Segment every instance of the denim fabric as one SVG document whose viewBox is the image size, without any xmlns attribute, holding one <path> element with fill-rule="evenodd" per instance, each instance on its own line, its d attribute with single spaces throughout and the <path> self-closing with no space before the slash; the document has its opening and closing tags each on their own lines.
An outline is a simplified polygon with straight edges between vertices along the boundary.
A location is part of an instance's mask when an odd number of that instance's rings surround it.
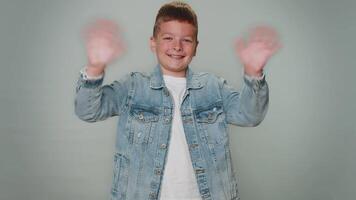
<svg viewBox="0 0 356 200">
<path fill-rule="evenodd" d="M 116 143 L 116 151 L 114 157 L 114 173 L 111 194 L 111 200 L 128 200 L 159 199 L 161 182 L 163 175 L 169 143 L 173 109 L 173 101 L 168 90 L 165 86 L 160 68 L 157 66 L 152 73 L 144 73 L 134 72 L 126 76 L 121 81 L 116 81 L 109 85 L 102 86 L 102 79 L 93 81 L 84 79 L 80 77 L 76 88 L 75 113 L 79 118 L 88 122 L 100 121 L 112 116 L 119 116 L 118 121 Z M 201 196 L 205 200 L 239 200 L 236 175 L 232 164 L 228 131 L 228 124 L 243 126 L 256 126 L 262 121 L 266 113 L 268 105 L 268 87 L 264 77 L 262 80 L 244 78 L 244 85 L 240 93 L 228 86 L 225 80 L 208 73 L 193 73 L 189 67 L 187 73 L 187 89 L 181 107 L 182 120 L 189 151 Z"/>
</svg>

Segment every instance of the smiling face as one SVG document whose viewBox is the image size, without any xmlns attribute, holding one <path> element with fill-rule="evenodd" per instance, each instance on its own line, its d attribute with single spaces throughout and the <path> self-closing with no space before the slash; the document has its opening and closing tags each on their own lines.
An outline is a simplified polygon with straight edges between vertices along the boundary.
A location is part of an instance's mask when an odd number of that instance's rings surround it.
<svg viewBox="0 0 356 200">
<path fill-rule="evenodd" d="M 189 23 L 175 20 L 160 23 L 158 32 L 155 36 L 151 37 L 150 41 L 150 45 L 151 49 L 156 55 L 161 68 L 163 74 L 173 76 L 180 77 L 184 77 L 186 70 L 192 59 L 195 55 L 198 42 L 196 38 L 196 30 L 194 26 Z"/>
</svg>

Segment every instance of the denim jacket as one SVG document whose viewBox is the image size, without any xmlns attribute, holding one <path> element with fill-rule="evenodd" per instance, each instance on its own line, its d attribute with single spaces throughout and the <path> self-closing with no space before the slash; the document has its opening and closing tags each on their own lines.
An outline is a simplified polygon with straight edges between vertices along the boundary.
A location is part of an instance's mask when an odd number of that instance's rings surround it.
<svg viewBox="0 0 356 200">
<path fill-rule="evenodd" d="M 115 81 L 111 84 L 102 86 L 103 78 L 96 80 L 85 80 L 81 75 L 76 88 L 75 113 L 79 118 L 88 122 L 100 121 L 112 116 L 119 116 L 118 121 L 116 143 L 116 151 L 114 157 L 114 173 L 111 194 L 111 200 L 128 200 L 159 199 L 161 185 L 169 143 L 173 110 L 173 101 L 168 90 L 165 86 L 160 68 L 157 66 L 151 74 L 135 72 L 129 74 L 119 81 Z M 187 89 L 181 105 L 181 115 L 187 143 L 200 194 L 203 200 L 239 200 L 239 195 L 235 173 L 232 164 L 228 131 L 228 124 L 243 126 L 256 126 L 262 121 L 266 113 L 268 105 L 268 87 L 264 77 L 262 80 L 244 78 L 244 86 L 240 93 L 228 86 L 225 80 L 208 73 L 193 73 L 189 67 L 187 73 Z"/>
</svg>

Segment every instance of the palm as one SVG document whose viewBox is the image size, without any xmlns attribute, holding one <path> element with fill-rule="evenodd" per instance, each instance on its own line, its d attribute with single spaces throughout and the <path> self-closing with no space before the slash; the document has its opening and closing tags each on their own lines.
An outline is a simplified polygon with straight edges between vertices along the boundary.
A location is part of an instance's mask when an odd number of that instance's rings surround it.
<svg viewBox="0 0 356 200">
<path fill-rule="evenodd" d="M 119 55 L 123 53 L 123 49 L 124 49 L 118 26 L 112 21 L 106 20 L 98 20 L 86 27 L 84 34 L 88 59 L 90 65 L 95 66 L 105 66 L 115 60 Z"/>
<path fill-rule="evenodd" d="M 236 43 L 236 48 L 237 54 L 241 61 L 244 66 L 245 72 L 250 75 L 254 75 L 261 74 L 262 71 L 269 58 L 279 49 L 281 45 L 280 45 L 276 31 L 269 27 L 263 26 L 259 26 L 251 30 L 247 42 L 243 38 L 239 38 Z"/>
</svg>

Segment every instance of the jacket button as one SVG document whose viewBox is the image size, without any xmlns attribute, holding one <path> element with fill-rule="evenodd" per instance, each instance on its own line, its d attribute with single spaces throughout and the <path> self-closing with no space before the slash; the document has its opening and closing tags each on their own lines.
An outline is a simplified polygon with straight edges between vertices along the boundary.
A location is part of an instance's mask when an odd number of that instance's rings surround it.
<svg viewBox="0 0 356 200">
<path fill-rule="evenodd" d="M 161 150 L 162 149 L 166 149 L 167 145 L 163 143 L 160 145 Z"/>
<path fill-rule="evenodd" d="M 159 169 L 155 169 L 155 174 L 157 175 L 161 175 L 161 170 Z"/>
<path fill-rule="evenodd" d="M 139 118 L 141 121 L 144 117 L 142 113 L 139 114 Z"/>
<path fill-rule="evenodd" d="M 197 174 L 204 173 L 205 170 L 203 169 L 196 169 L 195 171 Z"/>
</svg>

